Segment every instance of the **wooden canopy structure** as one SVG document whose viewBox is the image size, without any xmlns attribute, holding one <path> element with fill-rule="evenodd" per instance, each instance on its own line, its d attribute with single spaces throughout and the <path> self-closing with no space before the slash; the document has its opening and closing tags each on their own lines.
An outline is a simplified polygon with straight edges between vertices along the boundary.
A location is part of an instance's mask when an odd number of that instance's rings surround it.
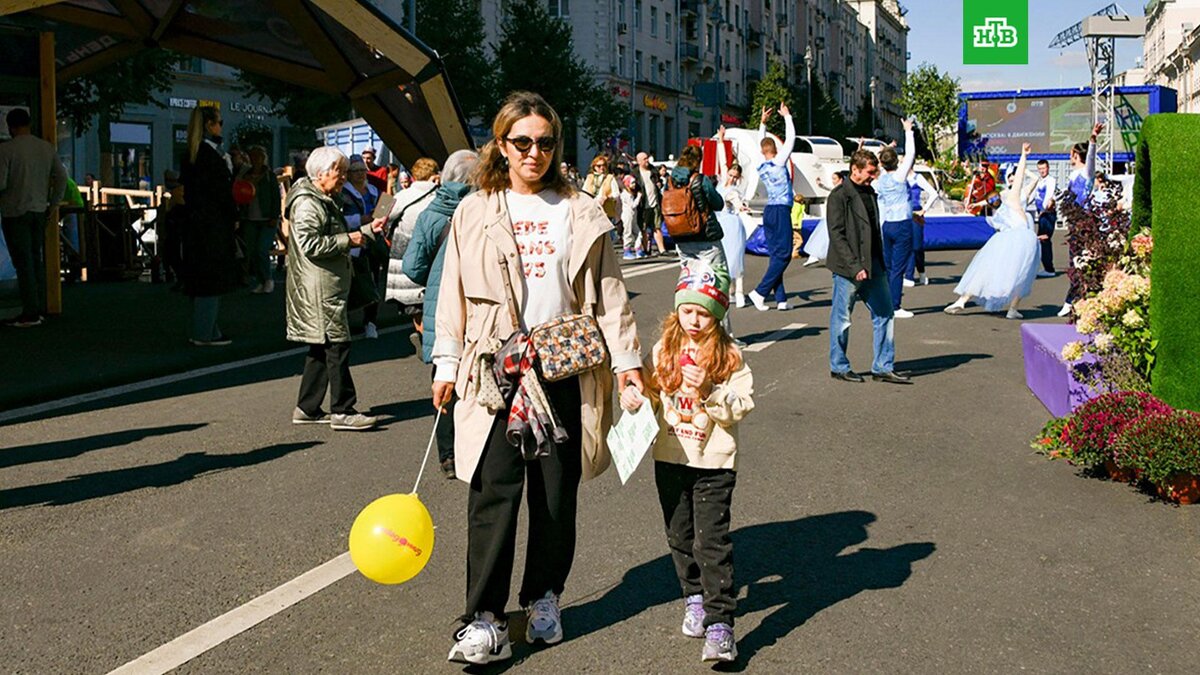
<svg viewBox="0 0 1200 675">
<path fill-rule="evenodd" d="M 275 78 L 303 88 L 344 95 L 396 156 L 407 164 L 424 155 L 442 161 L 453 151 L 471 146 L 465 122 L 437 54 L 402 29 L 396 21 L 365 0 L 0 0 L 0 20 L 35 31 L 53 33 L 57 83 L 83 76 L 146 48 L 161 47 Z"/>
</svg>

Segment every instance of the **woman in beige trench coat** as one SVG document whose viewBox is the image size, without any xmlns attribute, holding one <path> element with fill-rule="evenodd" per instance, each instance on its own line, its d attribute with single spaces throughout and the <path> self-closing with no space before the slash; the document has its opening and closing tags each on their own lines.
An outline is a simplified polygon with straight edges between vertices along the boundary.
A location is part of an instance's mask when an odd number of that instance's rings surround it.
<svg viewBox="0 0 1200 675">
<path fill-rule="evenodd" d="M 636 325 L 618 262 L 610 243 L 611 223 L 594 200 L 570 187 L 556 168 L 561 160 L 562 123 L 553 109 L 538 95 L 519 91 L 508 98 L 493 122 L 493 139 L 482 150 L 477 180 L 479 191 L 465 198 L 451 219 L 436 321 L 434 402 L 439 408 L 455 394 L 456 476 L 469 483 L 467 604 L 449 660 L 479 664 L 511 658 L 506 616 L 521 495 L 528 484 L 529 532 L 519 602 L 528 611 L 527 640 L 554 644 L 563 638 L 558 602 L 574 558 L 577 496 L 580 481 L 601 474 L 610 462 L 604 440 L 611 425 L 613 372 L 619 386 L 642 387 Z M 477 384 L 471 381 L 472 363 L 513 334 L 567 313 L 587 313 L 597 318 L 611 362 L 581 375 L 542 385 L 568 437 L 552 445 L 548 454 L 529 459 L 507 439 L 508 408 L 493 414 L 476 400 Z M 522 326 L 514 326 L 503 277 L 507 270 Z"/>
</svg>

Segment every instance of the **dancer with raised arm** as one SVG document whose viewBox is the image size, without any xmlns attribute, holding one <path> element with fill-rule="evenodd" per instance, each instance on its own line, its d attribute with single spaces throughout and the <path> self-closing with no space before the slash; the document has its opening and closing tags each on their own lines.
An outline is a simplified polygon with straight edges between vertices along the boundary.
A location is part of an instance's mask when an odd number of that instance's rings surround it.
<svg viewBox="0 0 1200 675">
<path fill-rule="evenodd" d="M 1073 195 L 1075 203 L 1081 207 L 1085 207 L 1092 190 L 1096 175 L 1095 168 L 1098 135 L 1104 128 L 1103 122 L 1094 125 L 1088 144 L 1078 143 L 1072 149 L 1070 160 L 1072 169 L 1068 179 L 1067 188 Z M 1079 290 L 1075 282 L 1070 282 L 1064 305 L 1058 313 L 1059 318 L 1070 315 Z M 1070 222 L 1068 222 L 1068 270 L 1074 267 L 1074 259 L 1077 254 Z"/>
<path fill-rule="evenodd" d="M 768 267 L 760 283 L 748 296 L 759 311 L 767 311 L 766 297 L 773 293 L 779 310 L 788 310 L 783 282 L 783 276 L 792 259 L 792 235 L 790 217 L 793 191 L 790 167 L 790 154 L 795 141 L 795 132 L 792 118 L 786 104 L 780 103 L 779 111 L 785 122 L 786 131 L 783 149 L 778 148 L 774 139 L 768 136 L 766 124 L 772 113 L 771 107 L 764 107 L 760 119 L 760 147 L 765 161 L 757 167 L 760 179 L 766 189 L 768 200 L 763 212 L 762 226 L 765 234 L 769 257 Z"/>
<path fill-rule="evenodd" d="M 1024 207 L 1036 182 L 1025 188 L 1025 168 L 1031 145 L 1025 142 L 1016 171 L 1014 184 L 1003 196 L 1003 200 L 994 217 L 989 219 L 989 225 L 998 230 L 975 256 L 954 291 L 959 294 L 958 300 L 944 309 L 947 314 L 957 314 L 965 308 L 968 301 L 975 299 L 989 312 L 996 312 L 1007 307 L 1006 319 L 1023 319 L 1017 308 L 1019 301 L 1030 294 L 1040 263 L 1039 245 L 1033 220 Z"/>
<path fill-rule="evenodd" d="M 903 282 L 905 275 L 911 273 L 913 265 L 913 212 L 909 200 L 908 175 L 915 162 L 915 141 L 912 118 L 902 120 L 905 133 L 905 155 L 902 161 L 894 147 L 889 146 L 882 149 L 878 155 L 883 172 L 873 185 L 878 195 L 879 217 L 882 223 L 884 255 L 886 263 L 889 288 L 893 304 L 894 316 L 898 318 L 913 318 L 913 313 L 902 308 Z"/>
</svg>

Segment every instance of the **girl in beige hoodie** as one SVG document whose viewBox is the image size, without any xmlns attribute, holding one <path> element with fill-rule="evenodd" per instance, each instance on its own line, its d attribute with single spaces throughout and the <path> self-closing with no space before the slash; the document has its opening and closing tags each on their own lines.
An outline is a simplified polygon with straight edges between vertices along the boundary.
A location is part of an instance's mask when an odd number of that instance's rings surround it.
<svg viewBox="0 0 1200 675">
<path fill-rule="evenodd" d="M 701 660 L 722 662 L 737 659 L 732 620 L 736 605 L 730 531 L 732 493 L 736 482 L 737 423 L 754 408 L 752 375 L 740 352 L 720 323 L 728 308 L 729 276 L 725 267 L 712 268 L 702 260 L 686 260 L 675 293 L 675 310 L 664 321 L 662 335 L 647 362 L 649 397 L 660 422 L 660 433 L 654 444 L 655 476 L 670 549 L 686 604 L 681 632 L 690 637 L 705 638 Z M 628 411 L 638 410 L 645 400 L 636 388 L 628 387 L 622 392 L 621 405 Z"/>
</svg>

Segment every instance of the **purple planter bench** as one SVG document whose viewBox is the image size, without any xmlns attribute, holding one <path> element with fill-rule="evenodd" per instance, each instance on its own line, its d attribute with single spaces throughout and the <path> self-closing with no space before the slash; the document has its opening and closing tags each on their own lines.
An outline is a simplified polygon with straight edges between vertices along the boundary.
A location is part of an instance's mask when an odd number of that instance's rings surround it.
<svg viewBox="0 0 1200 675">
<path fill-rule="evenodd" d="M 1024 323 L 1021 330 L 1027 386 L 1055 417 L 1064 417 L 1077 407 L 1095 396 L 1089 389 L 1074 378 L 1071 365 L 1064 362 L 1061 357 L 1062 348 L 1070 342 L 1085 339 L 1077 333 L 1073 325 Z M 1094 361 L 1094 357 L 1089 354 L 1084 356 L 1083 362 Z"/>
</svg>

